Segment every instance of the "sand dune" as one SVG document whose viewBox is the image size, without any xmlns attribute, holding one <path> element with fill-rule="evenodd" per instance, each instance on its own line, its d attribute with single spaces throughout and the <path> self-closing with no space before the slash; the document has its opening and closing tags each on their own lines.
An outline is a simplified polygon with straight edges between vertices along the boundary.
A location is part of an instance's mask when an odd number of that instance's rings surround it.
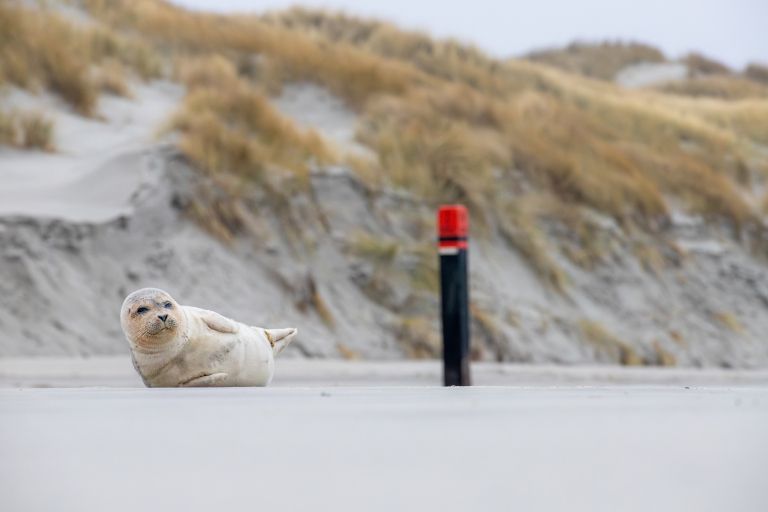
<svg viewBox="0 0 768 512">
<path fill-rule="evenodd" d="M 58 100 L 48 95 L 33 95 L 16 89 L 2 100 L 18 108 L 42 111 L 54 121 L 56 153 L 33 152 L 1 148 L 2 176 L 0 183 L 0 215 L 58 218 L 75 222 L 103 222 L 130 212 L 130 199 L 140 186 L 156 177 L 143 158 L 144 152 L 155 143 L 158 131 L 178 104 L 182 93 L 178 86 L 168 83 L 159 82 L 149 85 L 133 84 L 134 99 L 103 96 L 101 103 L 102 119 L 89 119 L 75 114 Z"/>
</svg>

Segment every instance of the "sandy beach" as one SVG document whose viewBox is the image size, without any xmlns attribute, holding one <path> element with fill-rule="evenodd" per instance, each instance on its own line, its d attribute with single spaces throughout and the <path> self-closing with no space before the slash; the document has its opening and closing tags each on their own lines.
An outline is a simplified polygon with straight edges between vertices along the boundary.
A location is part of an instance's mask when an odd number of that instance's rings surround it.
<svg viewBox="0 0 768 512">
<path fill-rule="evenodd" d="M 7 510 L 44 511 L 131 511 L 148 506 L 200 511 L 222 508 L 269 508 L 275 510 L 305 510 L 318 507 L 343 511 L 413 509 L 504 511 L 511 507 L 534 511 L 762 511 L 768 506 L 764 476 L 768 468 L 768 386 L 567 386 L 547 385 L 463 388 L 326 386 L 252 389 L 153 390 L 134 388 L 46 389 L 0 389 L 0 446 L 4 462 L 0 467 L 0 495 Z"/>
</svg>

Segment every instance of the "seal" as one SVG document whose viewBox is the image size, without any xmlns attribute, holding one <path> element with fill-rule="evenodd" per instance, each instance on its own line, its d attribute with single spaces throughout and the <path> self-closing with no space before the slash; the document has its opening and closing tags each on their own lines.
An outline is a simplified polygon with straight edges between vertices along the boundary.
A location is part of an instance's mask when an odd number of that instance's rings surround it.
<svg viewBox="0 0 768 512">
<path fill-rule="evenodd" d="M 274 372 L 274 357 L 290 343 L 297 332 L 295 328 L 267 329 L 245 325 L 208 310 L 180 305 L 165 291 L 154 288 L 144 288 L 129 294 L 123 303 L 120 316 L 122 329 L 129 343 L 134 366 L 147 387 L 228 386 L 267 386 L 271 380 Z"/>
</svg>

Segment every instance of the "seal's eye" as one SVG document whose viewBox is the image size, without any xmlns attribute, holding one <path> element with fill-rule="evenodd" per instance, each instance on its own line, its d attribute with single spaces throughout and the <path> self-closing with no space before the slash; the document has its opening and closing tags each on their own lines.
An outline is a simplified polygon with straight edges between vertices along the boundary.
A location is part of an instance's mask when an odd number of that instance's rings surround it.
<svg viewBox="0 0 768 512">
<path fill-rule="evenodd" d="M 171 302 L 167 302 L 164 304 L 164 308 L 169 309 L 171 309 L 173 307 Z"/>
<path fill-rule="evenodd" d="M 149 309 L 146 307 L 141 307 L 137 309 L 137 313 L 139 314 L 143 314 L 147 312 Z"/>
</svg>

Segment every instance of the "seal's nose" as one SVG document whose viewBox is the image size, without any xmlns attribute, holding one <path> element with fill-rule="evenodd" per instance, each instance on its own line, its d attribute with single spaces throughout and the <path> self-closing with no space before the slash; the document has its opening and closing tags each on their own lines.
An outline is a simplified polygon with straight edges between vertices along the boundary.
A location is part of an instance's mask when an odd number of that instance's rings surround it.
<svg viewBox="0 0 768 512">
<path fill-rule="evenodd" d="M 158 315 L 158 317 L 161 321 L 165 322 L 167 320 L 168 316 L 168 314 L 164 314 L 166 315 Z"/>
</svg>

